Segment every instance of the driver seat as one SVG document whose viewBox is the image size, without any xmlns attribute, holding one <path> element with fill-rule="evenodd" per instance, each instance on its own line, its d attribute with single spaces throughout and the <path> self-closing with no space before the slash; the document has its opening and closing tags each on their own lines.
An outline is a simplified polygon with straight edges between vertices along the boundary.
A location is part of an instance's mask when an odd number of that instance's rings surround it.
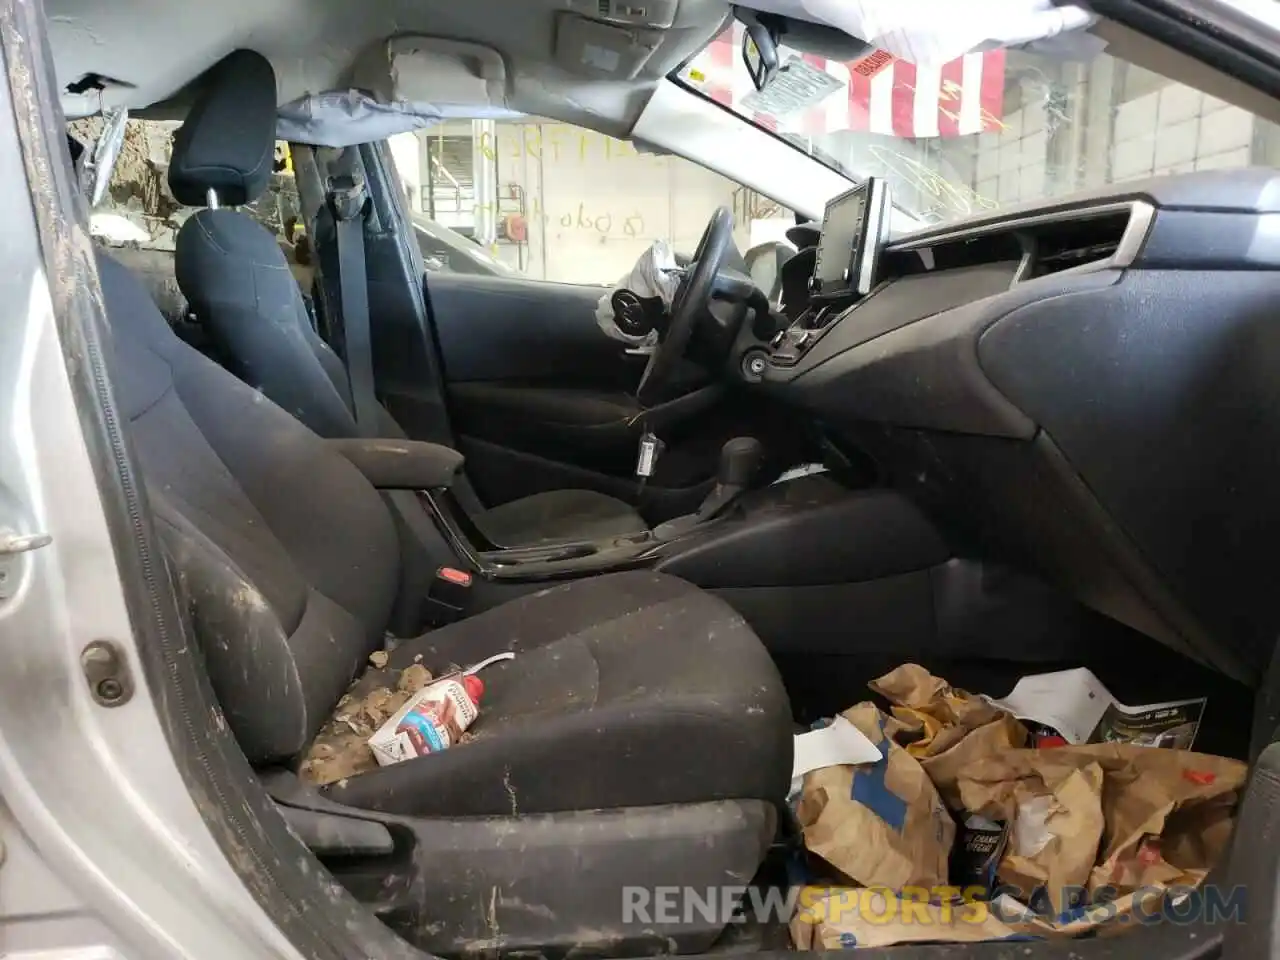
<svg viewBox="0 0 1280 960">
<path fill-rule="evenodd" d="M 226 368 L 324 438 L 359 437 L 347 373 L 342 359 L 315 331 L 293 273 L 274 236 L 258 222 L 237 210 L 213 208 L 197 210 L 183 225 L 176 240 L 175 277 L 194 314 L 208 332 Z M 276 116 L 276 78 L 271 64 L 257 52 L 238 49 L 211 68 L 182 128 L 175 134 L 168 180 L 175 199 L 186 206 L 201 207 L 214 201 L 234 206 L 252 203 L 264 194 L 273 169 Z M 558 541 L 599 540 L 645 533 L 649 527 L 634 508 L 618 499 L 590 490 L 548 491 L 486 509 L 466 482 L 453 488 L 478 528 L 496 545 L 511 547 Z M 407 434 L 382 406 L 382 438 L 403 439 Z"/>
</svg>

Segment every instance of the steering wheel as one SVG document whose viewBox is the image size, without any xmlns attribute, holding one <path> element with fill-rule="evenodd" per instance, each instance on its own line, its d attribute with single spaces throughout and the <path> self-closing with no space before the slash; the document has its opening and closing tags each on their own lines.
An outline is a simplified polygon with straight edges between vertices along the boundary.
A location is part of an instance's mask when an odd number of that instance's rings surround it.
<svg viewBox="0 0 1280 960">
<path fill-rule="evenodd" d="M 672 302 L 670 320 L 665 334 L 655 347 L 637 390 L 637 399 L 643 405 L 658 397 L 662 389 L 670 380 L 686 350 L 699 320 L 710 303 L 718 274 L 725 262 L 733 243 L 733 215 L 728 207 L 721 206 L 714 212 L 696 248 L 693 262 L 682 278 Z"/>
</svg>

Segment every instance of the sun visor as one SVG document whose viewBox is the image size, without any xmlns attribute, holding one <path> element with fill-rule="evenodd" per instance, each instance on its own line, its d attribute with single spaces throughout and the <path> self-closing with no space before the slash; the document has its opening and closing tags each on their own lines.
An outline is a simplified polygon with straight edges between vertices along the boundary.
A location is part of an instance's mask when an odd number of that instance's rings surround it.
<svg viewBox="0 0 1280 960">
<path fill-rule="evenodd" d="M 504 61 L 499 53 L 482 45 L 417 36 L 401 36 L 380 44 L 356 65 L 352 89 L 309 95 L 279 108 L 277 134 L 280 139 L 320 146 L 341 147 L 378 140 L 450 119 L 508 119 L 523 116 L 507 106 L 507 77 Z"/>
</svg>

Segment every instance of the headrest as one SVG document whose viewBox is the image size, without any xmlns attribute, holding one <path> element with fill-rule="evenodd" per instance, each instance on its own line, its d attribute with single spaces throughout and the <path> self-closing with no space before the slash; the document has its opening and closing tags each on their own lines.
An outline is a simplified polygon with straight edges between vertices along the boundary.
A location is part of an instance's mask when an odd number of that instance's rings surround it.
<svg viewBox="0 0 1280 960">
<path fill-rule="evenodd" d="M 234 206 L 252 202 L 264 192 L 273 169 L 277 100 L 276 78 L 271 64 L 260 54 L 247 50 L 236 50 L 210 69 L 184 123 L 175 135 L 168 177 L 173 196 L 185 206 L 205 206 L 210 187 L 216 192 L 220 204 Z"/>
</svg>

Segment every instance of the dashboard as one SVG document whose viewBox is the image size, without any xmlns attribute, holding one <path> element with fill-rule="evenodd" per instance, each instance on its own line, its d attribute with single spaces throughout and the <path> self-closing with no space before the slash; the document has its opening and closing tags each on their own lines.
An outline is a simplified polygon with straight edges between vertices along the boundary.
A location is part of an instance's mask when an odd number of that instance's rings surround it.
<svg viewBox="0 0 1280 960">
<path fill-rule="evenodd" d="M 757 388 L 810 415 L 831 438 L 870 454 L 887 483 L 913 497 L 934 517 L 959 553 L 1000 559 L 1033 569 L 1087 605 L 1243 680 L 1254 680 L 1269 661 L 1280 619 L 1273 602 L 1275 531 L 1280 531 L 1280 194 L 1280 170 L 1204 171 L 1138 182 L 949 223 L 881 245 L 870 290 L 822 297 L 829 273 L 814 279 L 815 296 L 794 323 L 771 342 Z M 841 245 L 850 230 L 837 224 Z"/>
</svg>

